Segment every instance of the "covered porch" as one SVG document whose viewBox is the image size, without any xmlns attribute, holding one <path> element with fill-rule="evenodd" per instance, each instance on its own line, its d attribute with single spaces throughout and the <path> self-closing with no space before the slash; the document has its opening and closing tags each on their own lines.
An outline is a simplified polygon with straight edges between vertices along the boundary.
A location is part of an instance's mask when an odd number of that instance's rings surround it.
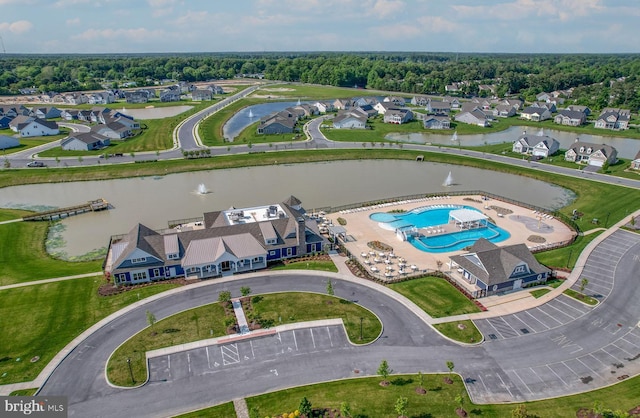
<svg viewBox="0 0 640 418">
<path fill-rule="evenodd" d="M 453 225 L 461 231 L 464 230 L 474 229 L 486 227 L 488 224 L 488 217 L 482 213 L 475 210 L 465 209 L 450 210 L 448 223 Z"/>
</svg>

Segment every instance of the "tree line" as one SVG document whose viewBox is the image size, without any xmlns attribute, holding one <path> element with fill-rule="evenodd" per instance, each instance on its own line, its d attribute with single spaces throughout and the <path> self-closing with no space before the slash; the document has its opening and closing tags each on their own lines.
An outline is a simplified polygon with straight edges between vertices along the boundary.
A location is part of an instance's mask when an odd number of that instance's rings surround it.
<svg viewBox="0 0 640 418">
<path fill-rule="evenodd" d="M 137 86 L 148 86 L 165 79 L 192 82 L 234 78 L 238 75 L 264 75 L 266 79 L 347 87 L 356 87 L 419 94 L 445 94 L 445 86 L 458 82 L 467 81 L 461 88 L 460 94 L 469 96 L 491 94 L 478 88 L 482 84 L 496 85 L 495 94 L 499 96 L 514 95 L 530 100 L 537 93 L 574 88 L 573 97 L 577 103 L 599 108 L 606 106 L 620 106 L 637 110 L 640 106 L 640 54 L 470 54 L 405 52 L 401 53 L 313 53 L 273 52 L 267 53 L 73 55 L 16 55 L 6 54 L 0 58 L 0 95 L 18 94 L 21 88 L 35 88 L 41 92 L 53 91 L 60 92 L 96 89 L 121 86 L 126 82 L 135 82 Z"/>
</svg>

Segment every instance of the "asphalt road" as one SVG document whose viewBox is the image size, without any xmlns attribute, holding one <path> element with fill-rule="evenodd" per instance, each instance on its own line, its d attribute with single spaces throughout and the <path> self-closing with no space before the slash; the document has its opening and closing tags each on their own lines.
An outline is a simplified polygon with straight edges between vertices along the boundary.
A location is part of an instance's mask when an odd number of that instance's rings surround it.
<svg viewBox="0 0 640 418">
<path fill-rule="evenodd" d="M 603 241 L 586 261 L 585 270 L 591 281 L 586 291 L 599 297 L 601 303 L 595 308 L 581 308 L 561 299 L 554 316 L 573 315 L 572 319 L 556 324 L 547 321 L 547 330 L 527 312 L 516 314 L 530 327 L 539 327 L 536 332 L 518 333 L 517 325 L 509 335 L 507 326 L 499 327 L 506 334 L 475 347 L 463 347 L 444 339 L 395 299 L 359 284 L 333 279 L 336 295 L 359 303 L 375 312 L 384 324 L 383 336 L 371 345 L 358 347 L 347 343 L 332 330 L 297 331 L 297 339 L 289 335 L 258 337 L 251 346 L 257 348 L 250 354 L 246 345 L 208 347 L 205 351 L 194 351 L 152 361 L 152 381 L 137 389 L 119 389 L 108 386 L 104 377 L 104 366 L 110 354 L 127 338 L 146 327 L 145 310 L 150 310 L 160 319 L 178 311 L 217 300 L 218 291 L 228 290 L 237 295 L 241 286 L 250 286 L 254 294 L 278 291 L 310 291 L 326 293 L 326 279 L 307 275 L 283 276 L 267 273 L 263 276 L 193 288 L 142 306 L 118 318 L 89 337 L 70 353 L 41 388 L 41 395 L 65 395 L 69 397 L 70 416 L 166 416 L 242 397 L 287 387 L 335 379 L 375 374 L 381 360 L 385 358 L 397 373 L 445 372 L 448 359 L 455 363 L 455 370 L 462 375 L 474 402 L 526 401 L 581 392 L 617 382 L 619 376 L 640 374 L 640 306 L 636 302 L 640 296 L 637 271 L 640 263 L 640 235 L 619 230 Z M 335 344 L 318 339 L 318 349 L 309 349 L 311 335 L 319 336 L 333 332 Z M 507 315 L 502 320 L 513 325 L 514 317 Z M 607 259 L 607 268 L 603 270 L 602 263 Z"/>
</svg>

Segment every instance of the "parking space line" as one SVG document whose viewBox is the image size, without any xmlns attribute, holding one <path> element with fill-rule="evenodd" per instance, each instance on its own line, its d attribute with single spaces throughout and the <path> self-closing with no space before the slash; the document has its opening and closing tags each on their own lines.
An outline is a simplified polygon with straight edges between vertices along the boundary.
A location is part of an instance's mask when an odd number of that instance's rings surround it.
<svg viewBox="0 0 640 418">
<path fill-rule="evenodd" d="M 531 327 L 530 326 L 516 315 L 515 313 L 511 315 L 511 316 L 521 323 L 523 327 L 527 328 Z"/>
<path fill-rule="evenodd" d="M 565 324 L 561 322 L 542 309 L 538 307 L 537 310 L 550 318 L 554 321 L 558 323 L 559 325 L 563 325 Z"/>
<path fill-rule="evenodd" d="M 596 357 L 591 353 L 588 353 L 590 354 L 586 354 L 589 356 L 601 363 L 601 364 L 606 367 L 610 366 L 606 364 Z"/>
<path fill-rule="evenodd" d="M 605 350 L 606 346 L 604 348 L 603 346 L 600 350 L 607 354 L 619 363 L 621 363 L 621 360 L 616 357 L 607 351 Z"/>
<path fill-rule="evenodd" d="M 486 393 L 490 393 L 483 380 L 481 375 L 479 374 L 478 373 L 478 378 L 479 378 L 483 386 Z"/>
<path fill-rule="evenodd" d="M 551 328 L 550 327 L 543 323 L 532 315 L 529 311 L 524 311 L 524 312 L 536 321 L 545 327 L 547 330 Z"/>
<path fill-rule="evenodd" d="M 540 381 L 540 382 L 544 384 L 545 382 L 537 373 L 533 368 L 529 367 L 529 368 L 533 373 Z"/>
<path fill-rule="evenodd" d="M 518 335 L 518 330 L 517 332 L 515 328 L 513 328 L 502 316 L 498 318 L 503 322 L 510 328 L 515 332 L 516 336 Z"/>
<path fill-rule="evenodd" d="M 563 362 L 559 362 L 562 364 L 573 373 L 576 377 L 580 378 L 580 375 L 578 375 L 565 361 L 561 361 Z"/>
<path fill-rule="evenodd" d="M 211 369 L 210 358 L 209 349 L 208 351 L 209 346 L 205 347 L 207 358 L 208 367 Z"/>
<path fill-rule="evenodd" d="M 633 356 L 632 354 L 620 347 L 615 344 L 615 342 L 611 342 L 613 343 L 609 344 L 614 346 L 620 350 L 627 354 L 631 357 Z"/>
<path fill-rule="evenodd" d="M 171 364 L 169 363 L 171 363 L 170 359 L 170 355 L 167 355 L 168 361 L 168 368 L 170 371 Z"/>
<path fill-rule="evenodd" d="M 529 387 L 519 375 L 515 370 L 511 370 L 527 389 L 532 395 L 533 393 L 533 392 Z"/>
<path fill-rule="evenodd" d="M 552 305 L 551 302 L 543 306 L 557 310 L 560 313 L 572 319 L 573 320 L 578 319 L 560 309 Z"/>
<path fill-rule="evenodd" d="M 590 309 L 586 311 L 582 311 L 575 307 L 567 303 L 559 298 L 554 299 L 559 303 L 560 303 L 568 307 L 569 308 L 574 310 L 580 313 L 580 316 L 582 316 L 591 311 L 590 310 Z"/>
<path fill-rule="evenodd" d="M 586 368 L 590 370 L 595 374 L 601 377 L 600 373 L 596 371 L 583 362 L 580 358 L 576 358 L 576 360 L 583 364 Z"/>
<path fill-rule="evenodd" d="M 326 327 L 328 334 L 330 342 L 330 346 L 333 347 L 330 331 L 329 327 Z"/>
<path fill-rule="evenodd" d="M 566 382 L 548 365 L 546 365 L 546 367 L 566 386 L 568 386 Z"/>
<path fill-rule="evenodd" d="M 188 371 L 190 375 L 191 372 L 191 368 L 190 357 L 190 353 L 187 353 L 188 367 Z"/>
<path fill-rule="evenodd" d="M 311 336 L 312 341 L 314 349 L 316 348 L 315 340 L 314 337 L 313 332 L 313 328 L 310 328 Z"/>
<path fill-rule="evenodd" d="M 637 344 L 628 340 L 625 337 L 630 334 L 628 332 L 626 335 L 620 338 L 621 340 L 626 342 L 631 345 L 637 348 L 640 348 L 640 346 Z"/>
<path fill-rule="evenodd" d="M 253 348 L 252 340 L 249 340 L 250 345 L 253 359 L 255 359 L 254 346 Z"/>
<path fill-rule="evenodd" d="M 502 333 L 501 334 L 493 324 L 492 322 L 487 319 L 486 321 L 503 339 L 506 339 Z"/>
<path fill-rule="evenodd" d="M 296 347 L 296 351 L 298 351 L 297 339 L 296 338 L 295 330 L 292 331 L 295 347 Z"/>
<path fill-rule="evenodd" d="M 496 374 L 501 381 L 504 388 L 508 391 L 511 398 L 513 398 L 513 395 L 511 391 L 502 378 L 499 373 L 496 373 Z"/>
</svg>

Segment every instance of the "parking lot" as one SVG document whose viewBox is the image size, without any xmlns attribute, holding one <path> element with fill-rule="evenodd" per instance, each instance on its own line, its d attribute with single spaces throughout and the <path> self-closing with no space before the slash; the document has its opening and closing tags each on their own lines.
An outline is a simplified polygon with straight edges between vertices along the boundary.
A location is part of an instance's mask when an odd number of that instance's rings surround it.
<svg viewBox="0 0 640 418">
<path fill-rule="evenodd" d="M 192 376 L 208 374 L 244 363 L 268 361 L 278 357 L 300 355 L 351 346 L 342 326 L 324 326 L 309 328 L 297 329 L 280 332 L 270 335 L 218 345 L 212 345 L 153 358 L 149 359 L 150 381 L 172 381 L 184 379 Z M 278 374 L 277 369 L 273 369 L 271 373 Z"/>
</svg>

